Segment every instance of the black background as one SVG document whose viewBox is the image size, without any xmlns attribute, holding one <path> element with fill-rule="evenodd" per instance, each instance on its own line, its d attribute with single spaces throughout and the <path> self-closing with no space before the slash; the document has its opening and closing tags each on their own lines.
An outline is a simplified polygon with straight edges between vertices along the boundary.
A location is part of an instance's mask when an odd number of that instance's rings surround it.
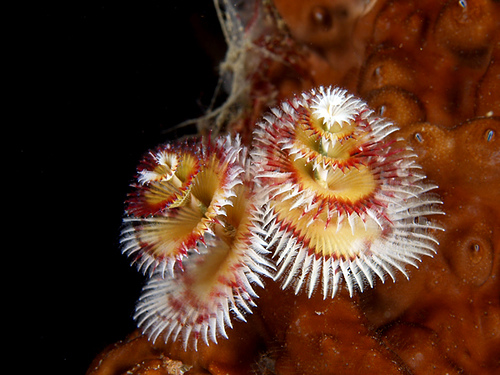
<svg viewBox="0 0 500 375">
<path fill-rule="evenodd" d="M 198 1 L 156 1 L 134 2 L 83 1 L 42 4 L 19 9 L 9 36 L 13 49 L 8 59 L 14 64 L 8 74 L 15 81 L 10 92 L 15 116 L 6 124 L 14 133 L 15 158 L 9 157 L 4 165 L 4 177 L 10 193 L 3 197 L 13 207 L 12 228 L 17 230 L 15 245 L 7 250 L 13 257 L 14 276 L 10 278 L 16 300 L 8 308 L 27 330 L 18 333 L 22 343 L 13 346 L 25 359 L 26 365 L 33 365 L 41 373 L 83 374 L 94 357 L 108 345 L 122 339 L 134 329 L 133 310 L 144 280 L 120 252 L 118 241 L 125 197 L 139 159 L 149 148 L 195 130 L 191 128 L 168 133 L 164 132 L 182 121 L 202 115 L 210 101 L 217 81 L 217 66 L 226 50 L 212 0 Z"/>
</svg>

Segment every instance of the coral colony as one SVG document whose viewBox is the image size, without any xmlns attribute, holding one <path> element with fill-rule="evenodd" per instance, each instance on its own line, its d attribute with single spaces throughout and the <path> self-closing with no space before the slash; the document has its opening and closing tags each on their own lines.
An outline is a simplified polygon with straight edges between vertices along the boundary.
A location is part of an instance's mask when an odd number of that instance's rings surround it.
<svg viewBox="0 0 500 375">
<path fill-rule="evenodd" d="M 343 278 L 351 296 L 357 288 L 361 293 L 368 284 L 372 288 L 377 276 L 383 283 L 386 273 L 394 280 L 396 269 L 407 276 L 405 264 L 416 266 L 422 255 L 433 256 L 436 241 L 429 233 L 438 227 L 427 220 L 426 216 L 440 213 L 440 199 L 430 192 L 437 186 L 424 183 L 413 153 L 393 136 L 397 129 L 391 122 L 379 117 L 362 101 L 340 88 L 320 87 L 301 94 L 273 109 L 255 129 L 253 146 L 248 150 L 237 137 L 221 136 L 214 139 L 202 138 L 164 145 L 146 155 L 138 169 L 137 180 L 130 195 L 122 235 L 123 252 L 129 255 L 141 270 L 150 277 L 137 306 L 135 317 L 140 327 L 153 341 L 160 337 L 164 340 L 182 340 L 185 348 L 191 343 L 195 349 L 200 339 L 206 344 L 217 341 L 217 336 L 227 337 L 225 327 L 231 327 L 232 315 L 241 320 L 256 306 L 256 293 L 251 285 L 264 286 L 265 278 L 279 279 L 283 288 L 293 288 L 295 293 L 321 293 L 324 298 L 334 298 Z"/>
</svg>

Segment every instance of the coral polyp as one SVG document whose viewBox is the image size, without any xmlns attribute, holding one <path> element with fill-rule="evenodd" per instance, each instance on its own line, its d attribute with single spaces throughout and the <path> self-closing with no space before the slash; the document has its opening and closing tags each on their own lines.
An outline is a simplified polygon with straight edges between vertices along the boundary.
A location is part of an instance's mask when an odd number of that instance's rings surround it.
<svg viewBox="0 0 500 375">
<path fill-rule="evenodd" d="M 235 194 L 228 198 L 230 202 L 225 209 L 224 215 L 218 218 L 213 227 L 212 233 L 207 235 L 203 244 L 197 245 L 198 254 L 193 253 L 184 262 L 184 270 L 174 276 L 160 273 L 154 274 L 146 286 L 137 307 L 135 318 L 142 329 L 154 341 L 160 336 L 166 341 L 181 340 L 185 349 L 189 344 L 196 349 L 200 339 L 208 346 L 210 341 L 217 343 L 217 335 L 227 338 L 226 326 L 231 327 L 232 314 L 239 320 L 246 321 L 245 315 L 251 313 L 251 308 L 255 306 L 254 300 L 257 296 L 252 284 L 264 287 L 260 275 L 271 277 L 270 271 L 273 267 L 260 251 L 261 247 L 253 248 L 252 243 L 253 228 L 251 211 L 253 206 L 253 194 L 250 190 L 251 181 L 246 179 L 243 184 L 238 184 L 234 189 Z"/>
<path fill-rule="evenodd" d="M 265 206 L 261 213 L 262 235 L 267 245 L 266 249 L 273 250 L 278 270 L 274 278 L 282 280 L 283 288 L 293 286 L 296 294 L 304 287 L 310 297 L 321 280 L 323 297 L 336 295 L 341 278 L 345 280 L 351 296 L 356 286 L 362 291 L 367 283 L 373 288 L 375 275 L 384 281 L 386 273 L 395 280 L 395 268 L 407 276 L 405 264 L 416 265 L 422 255 L 433 255 L 436 242 L 430 231 L 439 229 L 424 217 L 439 213 L 440 200 L 430 192 L 437 186 L 423 182 L 425 176 L 420 173 L 411 150 L 401 145 L 391 136 L 397 129 L 392 123 L 379 117 L 361 100 L 341 89 L 320 87 L 284 102 L 260 123 L 255 132 L 256 143 L 253 156 L 258 168 L 257 180 L 264 190 L 261 200 Z"/>
<path fill-rule="evenodd" d="M 182 259 L 186 257 L 190 251 L 198 251 L 198 242 L 204 242 L 206 234 L 213 234 L 213 228 L 219 217 L 225 215 L 225 207 L 231 204 L 230 198 L 235 195 L 234 190 L 236 186 L 242 184 L 241 176 L 244 171 L 237 161 L 241 147 L 238 140 L 231 143 L 224 137 L 215 142 L 200 140 L 170 144 L 161 147 L 155 152 L 148 154 L 138 168 L 137 182 L 132 185 L 134 189 L 129 198 L 121 241 L 124 253 L 132 257 L 142 271 L 152 273 L 160 266 L 162 273 L 169 272 L 173 276 L 175 264 L 182 268 Z"/>
</svg>

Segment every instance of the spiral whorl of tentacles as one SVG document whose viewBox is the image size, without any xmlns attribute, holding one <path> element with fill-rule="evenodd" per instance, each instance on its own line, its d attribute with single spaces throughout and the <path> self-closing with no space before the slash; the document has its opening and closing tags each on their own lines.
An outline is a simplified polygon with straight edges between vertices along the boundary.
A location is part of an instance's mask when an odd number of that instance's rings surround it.
<svg viewBox="0 0 500 375">
<path fill-rule="evenodd" d="M 362 292 L 366 283 L 373 287 L 374 274 L 382 280 L 387 273 L 394 279 L 394 268 L 406 275 L 404 264 L 416 265 L 421 256 L 434 254 L 435 241 L 428 231 L 437 228 L 423 217 L 440 212 L 437 207 L 441 202 L 436 196 L 427 193 L 437 186 L 421 182 L 426 177 L 418 172 L 420 168 L 415 162 L 415 155 L 408 149 L 387 138 L 398 129 L 392 123 L 375 115 L 363 101 L 341 89 L 320 87 L 284 103 L 269 114 L 256 130 L 255 159 L 259 169 L 257 173 L 259 184 L 267 190 L 261 200 L 266 203 L 262 213 L 267 249 L 274 251 L 278 271 L 275 277 L 283 280 L 283 288 L 293 285 L 297 294 L 305 286 L 310 297 L 321 280 L 323 297 L 335 295 L 342 277 L 345 281 L 351 295 L 356 284 Z"/>
<path fill-rule="evenodd" d="M 135 317 L 139 325 L 154 340 L 162 334 L 165 341 L 169 339 L 176 340 L 179 334 L 185 346 L 191 341 L 196 349 L 200 337 L 208 346 L 209 339 L 217 343 L 217 334 L 226 337 L 225 325 L 231 326 L 231 310 L 240 320 L 245 320 L 244 314 L 250 313 L 256 297 L 252 284 L 263 285 L 259 275 L 270 276 L 271 263 L 251 247 L 252 225 L 250 210 L 253 204 L 252 183 L 247 149 L 240 144 L 239 138 L 221 137 L 214 141 L 200 140 L 165 145 L 147 155 L 139 167 L 137 181 L 129 200 L 122 237 L 123 251 L 133 257 L 139 268 L 151 276 L 138 303 Z"/>
<path fill-rule="evenodd" d="M 226 337 L 226 325 L 231 327 L 232 314 L 242 321 L 255 305 L 256 293 L 252 284 L 264 287 L 261 276 L 282 280 L 282 287 L 294 286 L 296 294 L 304 287 L 310 297 L 320 282 L 323 298 L 336 295 L 341 278 L 345 280 L 351 296 L 356 285 L 362 292 L 366 284 L 373 286 L 375 274 L 383 281 L 386 273 L 395 279 L 394 268 L 406 275 L 405 264 L 416 265 L 422 255 L 433 255 L 435 242 L 430 232 L 438 228 L 424 217 L 439 212 L 440 199 L 428 192 L 436 186 L 424 183 L 412 152 L 388 136 L 398 129 L 389 122 L 376 116 L 365 103 L 341 89 L 321 87 L 284 102 L 257 125 L 253 147 L 248 152 L 238 137 L 222 136 L 214 140 L 196 139 L 164 145 L 149 153 L 139 165 L 137 177 L 128 200 L 122 235 L 123 252 L 150 278 L 137 305 L 135 317 L 140 327 L 154 340 L 161 336 L 165 341 L 181 339 L 186 349 L 190 341 L 196 349 L 199 340 L 217 342 L 217 334 Z"/>
</svg>

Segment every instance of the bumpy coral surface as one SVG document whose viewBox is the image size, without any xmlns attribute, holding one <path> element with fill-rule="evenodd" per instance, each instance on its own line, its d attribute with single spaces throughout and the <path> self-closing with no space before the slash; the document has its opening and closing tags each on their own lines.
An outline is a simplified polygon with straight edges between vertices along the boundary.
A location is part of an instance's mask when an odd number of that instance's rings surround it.
<svg viewBox="0 0 500 375">
<path fill-rule="evenodd" d="M 322 0 L 304 2 L 276 1 L 251 8 L 257 16 L 240 18 L 247 21 L 239 51 L 255 57 L 243 71 L 254 69 L 261 73 L 246 75 L 246 94 L 239 91 L 238 102 L 248 104 L 224 125 L 229 132 L 242 134 L 244 140 L 251 139 L 253 130 L 250 126 L 263 114 L 264 109 L 299 92 L 322 85 L 340 86 L 361 97 L 379 114 L 392 120 L 401 130 L 396 134 L 414 149 L 429 181 L 437 185 L 445 214 L 435 220 L 446 230 L 435 232 L 439 245 L 433 258 L 424 257 L 418 268 L 408 267 L 409 281 L 401 274 L 395 275 L 395 282 L 375 283 L 374 288 L 350 296 L 347 288 L 341 289 L 333 299 L 324 299 L 321 293 L 295 295 L 294 290 L 282 290 L 280 283 L 266 279 L 263 287 L 255 287 L 258 305 L 244 322 L 236 321 L 227 332 L 228 338 L 209 345 L 198 343 L 198 350 L 184 348 L 183 342 L 148 341 L 147 337 L 135 333 L 101 353 L 91 365 L 88 374 L 203 374 L 325 374 L 338 373 L 413 374 L 446 373 L 494 374 L 500 371 L 500 71 L 500 2 L 492 0 L 423 0 L 361 1 Z M 172 158 L 158 158 L 173 168 Z M 166 168 L 158 168 L 156 174 L 169 173 Z"/>
</svg>

